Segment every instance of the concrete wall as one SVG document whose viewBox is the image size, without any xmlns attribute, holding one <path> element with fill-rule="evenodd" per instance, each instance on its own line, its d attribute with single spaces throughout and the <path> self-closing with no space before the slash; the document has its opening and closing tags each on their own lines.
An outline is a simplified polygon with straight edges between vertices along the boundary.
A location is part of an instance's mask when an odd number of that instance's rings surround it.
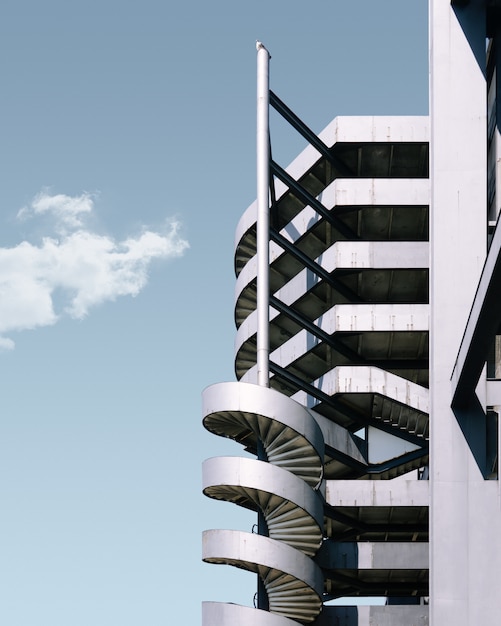
<svg viewBox="0 0 501 626">
<path fill-rule="evenodd" d="M 451 407 L 451 375 L 485 258 L 487 234 L 486 161 L 487 156 L 485 50 L 485 3 L 471 2 L 465 7 L 453 8 L 449 0 L 430 0 L 431 82 L 431 118 L 432 122 L 431 165 L 432 196 L 431 207 L 431 402 L 430 617 L 432 626 L 451 624 L 456 626 L 500 624 L 501 596 L 499 592 L 499 575 L 501 571 L 501 543 L 498 539 L 501 518 L 498 481 L 486 481 Z M 473 431 L 482 428 L 481 421 L 468 414 L 465 419 Z"/>
</svg>

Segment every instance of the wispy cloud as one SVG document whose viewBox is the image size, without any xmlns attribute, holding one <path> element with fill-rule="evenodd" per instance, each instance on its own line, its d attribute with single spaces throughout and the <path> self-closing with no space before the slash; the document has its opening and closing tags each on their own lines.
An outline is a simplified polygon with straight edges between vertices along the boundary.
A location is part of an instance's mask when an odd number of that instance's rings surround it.
<svg viewBox="0 0 501 626">
<path fill-rule="evenodd" d="M 49 215 L 54 218 L 56 227 L 58 231 L 66 232 L 67 229 L 72 230 L 83 226 L 85 216 L 90 214 L 93 210 L 94 202 L 93 196 L 86 192 L 79 196 L 70 196 L 63 194 L 50 195 L 49 190 L 44 190 L 35 196 L 29 206 L 21 208 L 18 213 L 18 219 L 27 219 L 34 215 Z"/>
<path fill-rule="evenodd" d="M 94 306 L 127 295 L 136 296 L 147 283 L 149 265 L 155 259 L 167 259 L 181 256 L 190 244 L 179 235 L 179 223 L 174 220 L 167 221 L 161 233 L 145 229 L 137 235 L 119 242 L 107 235 L 98 234 L 84 227 L 85 219 L 94 211 L 94 198 L 87 193 L 74 197 L 61 194 L 51 195 L 45 190 L 36 196 L 30 205 L 19 211 L 18 218 L 25 220 L 35 215 L 52 216 L 55 236 L 46 236 L 39 245 L 24 241 L 12 248 L 0 248 L 0 350 L 14 349 L 14 341 L 5 334 L 54 324 L 65 315 L 77 319 L 83 319 Z M 54 296 L 56 290 L 62 304 L 60 310 L 55 309 Z"/>
</svg>

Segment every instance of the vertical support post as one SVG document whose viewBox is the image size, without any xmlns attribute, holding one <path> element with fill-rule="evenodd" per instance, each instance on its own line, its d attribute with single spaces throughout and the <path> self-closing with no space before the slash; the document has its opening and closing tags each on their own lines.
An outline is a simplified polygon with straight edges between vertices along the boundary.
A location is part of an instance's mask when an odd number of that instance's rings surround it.
<svg viewBox="0 0 501 626">
<path fill-rule="evenodd" d="M 269 60 L 270 56 L 267 50 L 261 42 L 256 42 L 257 52 L 257 266 L 257 362 L 258 382 L 259 386 L 269 386 L 269 186 L 270 169 L 269 164 Z"/>
<path fill-rule="evenodd" d="M 270 186 L 269 139 L 269 61 L 270 55 L 262 43 L 258 41 L 256 45 L 257 53 L 257 134 L 256 138 L 257 158 L 257 317 L 257 363 L 258 385 L 268 387 L 269 383 L 269 190 Z M 257 608 L 264 610 L 269 609 L 267 593 L 263 582 L 258 573 Z M 258 533 L 267 536 L 267 527 L 263 512 L 258 511 Z M 266 456 L 262 441 L 258 441 L 258 460 L 266 461 Z"/>
<path fill-rule="evenodd" d="M 499 528 L 501 523 L 498 484 L 484 479 L 462 425 L 480 437 L 483 425 L 475 416 L 476 405 L 465 410 L 460 424 L 452 407 L 451 376 L 475 295 L 486 256 L 487 170 L 486 2 L 471 1 L 463 6 L 451 5 L 450 0 L 430 0 L 430 107 L 431 123 L 430 168 L 431 190 L 430 223 L 431 268 L 430 275 L 430 401 L 430 622 L 431 626 L 453 625 L 495 624 L 495 616 L 501 615 L 501 597 L 499 593 L 499 573 L 501 569 L 501 546 L 486 530 L 486 523 L 492 528 Z"/>
<path fill-rule="evenodd" d="M 268 595 L 264 583 L 259 574 L 257 576 L 257 608 L 263 610 L 269 610 L 269 606 Z M 261 509 L 258 509 L 258 534 L 265 536 L 268 536 L 268 529 L 265 517 Z M 258 459 L 264 461 L 266 460 L 266 456 L 263 443 L 258 440 L 257 449 L 258 455 Z"/>
</svg>

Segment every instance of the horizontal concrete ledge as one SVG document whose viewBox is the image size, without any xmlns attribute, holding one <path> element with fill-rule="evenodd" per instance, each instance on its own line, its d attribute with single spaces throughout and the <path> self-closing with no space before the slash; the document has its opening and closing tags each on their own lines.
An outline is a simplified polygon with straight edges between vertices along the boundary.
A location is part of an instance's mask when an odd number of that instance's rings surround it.
<svg viewBox="0 0 501 626">
<path fill-rule="evenodd" d="M 428 179 L 380 179 L 376 178 L 368 179 L 337 179 L 325 188 L 318 196 L 323 205 L 330 209 L 349 206 L 371 207 L 386 206 L 425 206 L 429 204 L 430 194 L 430 184 Z"/>
<path fill-rule="evenodd" d="M 241 492 L 239 500 L 244 502 L 246 493 L 253 490 L 264 494 L 263 501 L 268 502 L 271 495 L 282 500 L 291 502 L 301 509 L 307 512 L 316 523 L 319 529 L 323 527 L 323 503 L 320 496 L 305 481 L 286 470 L 263 461 L 239 457 L 216 457 L 205 460 L 203 464 L 203 492 L 210 497 L 225 499 L 224 487 L 240 488 Z"/>
<path fill-rule="evenodd" d="M 317 556 L 316 560 L 321 567 L 334 570 L 426 570 L 429 566 L 429 546 L 427 542 L 338 542 L 327 540 L 323 544 Z"/>
<path fill-rule="evenodd" d="M 413 506 L 418 507 L 429 506 L 429 481 L 421 480 L 367 481 L 343 480 L 326 480 L 326 498 L 327 504 L 337 507 L 370 507 L 374 506 L 385 507 Z"/>
<path fill-rule="evenodd" d="M 205 562 L 235 566 L 256 573 L 261 569 L 270 569 L 287 574 L 308 587 L 321 599 L 324 579 L 320 567 L 310 558 L 298 550 L 280 542 L 261 535 L 232 530 L 205 530 L 203 534 L 203 547 L 202 558 Z"/>
<path fill-rule="evenodd" d="M 429 613 L 428 606 L 422 605 L 393 605 L 391 606 L 325 606 L 321 614 L 315 622 L 315 626 L 411 626 L 428 626 L 429 622 Z"/>
<path fill-rule="evenodd" d="M 361 143 L 369 145 L 373 143 L 409 143 L 416 142 L 423 143 L 429 141 L 429 118 L 424 116 L 339 116 L 333 120 L 317 136 L 329 147 L 333 147 L 337 143 Z M 309 145 L 291 162 L 286 171 L 297 180 L 321 158 L 319 153 L 313 146 Z M 277 184 L 276 194 L 279 198 L 283 192 L 282 186 Z"/>
<path fill-rule="evenodd" d="M 325 188 L 316 198 L 329 210 L 346 206 L 376 207 L 381 206 L 425 206 L 429 204 L 430 190 L 430 183 L 428 179 L 378 179 L 373 178 L 351 179 L 342 179 L 338 178 Z M 322 218 L 311 206 L 306 206 L 282 229 L 281 234 L 286 237 L 289 241 L 294 242 Z M 257 200 L 246 209 L 237 226 L 235 236 L 235 250 L 238 247 L 243 237 L 256 222 L 257 218 Z M 276 187 L 281 189 L 283 194 L 288 190 L 287 186 L 280 181 L 276 181 Z M 280 190 L 276 189 L 277 195 Z"/>
<path fill-rule="evenodd" d="M 429 265 L 429 242 L 383 241 L 378 242 L 362 241 L 337 241 L 314 261 L 329 273 L 344 269 L 359 270 L 427 269 Z M 318 276 L 311 277 L 311 271 L 305 269 L 300 272 L 274 294 L 280 300 L 286 305 L 290 305 L 311 290 L 321 280 Z M 257 264 L 255 256 L 244 267 L 238 277 L 235 286 L 235 300 L 237 304 L 243 291 L 255 280 L 257 273 Z"/>
<path fill-rule="evenodd" d="M 425 414 L 429 413 L 429 393 L 428 389 L 382 369 L 372 366 L 337 366 L 312 383 L 314 386 L 331 397 L 337 394 L 377 394 Z M 291 397 L 298 402 L 306 404 L 306 392 L 300 391 Z"/>
<path fill-rule="evenodd" d="M 338 241 L 315 259 L 316 263 L 329 273 L 342 269 L 363 270 L 425 269 L 429 268 L 429 246 L 428 242 L 383 241 L 379 242 L 353 241 Z M 311 271 L 304 269 L 274 294 L 280 301 L 290 306 L 322 280 L 316 276 L 311 277 Z M 237 281 L 236 294 L 240 293 L 254 278 L 242 271 Z"/>
<path fill-rule="evenodd" d="M 243 626 L 298 626 L 299 623 L 291 619 L 265 611 L 241 605 L 216 602 L 203 602 L 202 607 L 202 626 Z"/>
<path fill-rule="evenodd" d="M 232 437 L 230 430 L 231 423 L 230 414 L 244 414 L 248 416 L 254 416 L 256 424 L 254 428 L 258 429 L 258 421 L 272 420 L 289 428 L 301 435 L 309 442 L 318 455 L 319 459 L 323 459 L 324 451 L 324 442 L 321 430 L 307 408 L 272 388 L 239 382 L 227 382 L 213 385 L 206 388 L 202 393 L 204 425 L 209 431 L 221 436 Z"/>
<path fill-rule="evenodd" d="M 323 331 L 329 334 L 350 332 L 425 332 L 429 330 L 429 305 L 425 304 L 337 304 L 313 322 Z M 300 331 L 273 352 L 271 358 L 283 367 L 310 351 L 321 341 L 312 337 L 305 331 Z M 242 323 L 238 329 L 235 341 L 235 352 L 238 352 L 244 343 L 257 334 L 257 314 L 254 310 Z M 279 315 L 278 311 L 270 307 L 270 322 Z"/>
</svg>

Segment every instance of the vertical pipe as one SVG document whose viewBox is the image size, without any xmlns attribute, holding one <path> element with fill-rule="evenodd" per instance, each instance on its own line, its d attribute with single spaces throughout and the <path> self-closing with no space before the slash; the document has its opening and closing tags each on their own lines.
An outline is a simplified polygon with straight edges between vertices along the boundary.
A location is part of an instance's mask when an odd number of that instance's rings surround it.
<svg viewBox="0 0 501 626">
<path fill-rule="evenodd" d="M 257 53 L 257 194 L 257 312 L 258 319 L 257 328 L 257 360 L 258 382 L 260 386 L 269 386 L 269 185 L 269 61 L 270 55 L 262 43 L 258 41 L 256 45 Z"/>
<path fill-rule="evenodd" d="M 269 171 L 269 53 L 259 40 L 256 44 L 257 54 L 257 134 L 256 138 L 257 160 L 257 312 L 258 319 L 257 328 L 257 359 L 258 385 L 268 387 L 269 383 L 269 187 Z M 269 610 L 267 593 L 262 579 L 258 573 L 257 608 L 264 610 Z M 267 536 L 267 527 L 263 512 L 258 511 L 258 533 Z M 266 460 L 266 456 L 262 442 L 258 440 L 258 460 Z"/>
</svg>

